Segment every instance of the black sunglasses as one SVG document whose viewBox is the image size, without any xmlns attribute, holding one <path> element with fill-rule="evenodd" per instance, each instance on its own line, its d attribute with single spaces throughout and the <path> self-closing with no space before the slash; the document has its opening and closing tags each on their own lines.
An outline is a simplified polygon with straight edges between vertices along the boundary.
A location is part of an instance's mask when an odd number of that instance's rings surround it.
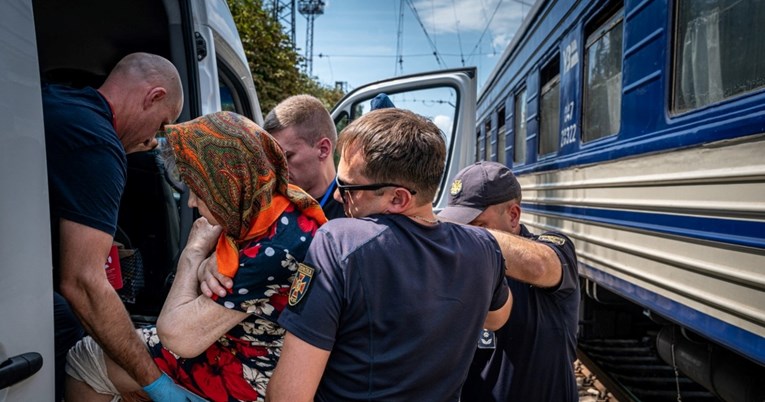
<svg viewBox="0 0 765 402">
<path fill-rule="evenodd" d="M 406 187 L 397 184 L 391 183 L 364 184 L 360 185 L 346 184 L 336 176 L 336 184 L 342 198 L 344 199 L 347 191 L 357 191 L 372 190 L 376 190 L 387 187 L 400 187 L 406 189 L 410 194 L 415 195 L 417 192 Z"/>
</svg>

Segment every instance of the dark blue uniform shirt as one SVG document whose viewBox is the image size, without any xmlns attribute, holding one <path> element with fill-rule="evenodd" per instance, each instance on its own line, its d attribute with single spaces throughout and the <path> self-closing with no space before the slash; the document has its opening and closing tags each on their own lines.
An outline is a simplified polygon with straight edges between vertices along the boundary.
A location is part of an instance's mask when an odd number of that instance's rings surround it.
<svg viewBox="0 0 765 402">
<path fill-rule="evenodd" d="M 45 129 L 53 259 L 54 267 L 58 267 L 59 235 L 59 219 L 66 219 L 114 235 L 116 228 L 120 201 L 127 177 L 127 161 L 124 149 L 112 124 L 112 111 L 107 101 L 93 88 L 76 89 L 55 85 L 45 85 L 42 92 Z"/>
<path fill-rule="evenodd" d="M 483 325 L 488 311 L 501 308 L 507 300 L 508 290 L 504 280 L 504 262 L 496 240 L 483 229 L 444 223 L 431 227 L 423 226 L 401 215 L 377 215 L 363 219 L 334 219 L 320 228 L 310 246 L 305 262 L 313 270 L 311 283 L 302 282 L 303 298 L 282 313 L 279 322 L 285 329 L 309 344 L 332 352 L 316 395 L 316 401 L 343 401 L 374 400 L 397 401 L 456 401 L 475 349 L 475 336 Z"/>
<path fill-rule="evenodd" d="M 520 235 L 540 242 L 552 248 L 558 256 L 563 269 L 561 283 L 554 288 L 538 288 L 519 281 L 506 278 L 513 295 L 513 305 L 509 321 L 496 332 L 495 349 L 477 349 L 468 377 L 463 387 L 461 402 L 517 401 L 554 402 L 578 401 L 578 393 L 572 364 L 576 357 L 576 340 L 578 325 L 578 309 L 580 296 L 576 256 L 574 247 L 570 240 L 562 234 L 550 232 L 537 236 L 529 232 L 523 225 Z"/>
</svg>

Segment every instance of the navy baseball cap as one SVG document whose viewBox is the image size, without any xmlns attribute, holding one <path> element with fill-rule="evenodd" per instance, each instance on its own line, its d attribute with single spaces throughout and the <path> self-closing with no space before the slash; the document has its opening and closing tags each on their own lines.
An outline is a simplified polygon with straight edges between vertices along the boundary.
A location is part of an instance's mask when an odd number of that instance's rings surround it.
<svg viewBox="0 0 765 402">
<path fill-rule="evenodd" d="M 439 213 L 438 217 L 450 221 L 467 224 L 473 221 L 489 206 L 515 199 L 521 199 L 521 187 L 511 170 L 502 164 L 496 162 L 480 161 L 461 170 L 456 176 L 449 190 L 448 206 Z"/>
</svg>

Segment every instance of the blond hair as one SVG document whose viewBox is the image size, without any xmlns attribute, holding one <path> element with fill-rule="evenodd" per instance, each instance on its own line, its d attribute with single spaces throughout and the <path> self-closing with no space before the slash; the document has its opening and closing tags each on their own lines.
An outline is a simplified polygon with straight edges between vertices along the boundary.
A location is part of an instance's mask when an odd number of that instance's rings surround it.
<svg viewBox="0 0 765 402">
<path fill-rule="evenodd" d="M 263 128 L 268 132 L 273 134 L 286 128 L 293 127 L 299 137 L 303 139 L 308 145 L 313 145 L 322 138 L 328 138 L 334 149 L 337 139 L 336 128 L 332 119 L 324 105 L 316 98 L 310 95 L 304 94 L 289 97 L 281 102 L 270 111 L 265 119 Z"/>
</svg>

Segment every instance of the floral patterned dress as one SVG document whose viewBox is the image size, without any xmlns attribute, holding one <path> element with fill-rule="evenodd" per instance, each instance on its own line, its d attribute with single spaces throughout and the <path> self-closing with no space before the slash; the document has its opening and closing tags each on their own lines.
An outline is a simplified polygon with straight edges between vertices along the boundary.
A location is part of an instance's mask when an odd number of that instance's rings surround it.
<svg viewBox="0 0 765 402">
<path fill-rule="evenodd" d="M 233 279 L 234 286 L 227 296 L 217 298 L 216 302 L 226 307 L 248 313 L 249 317 L 230 330 L 201 355 L 194 358 L 180 358 L 162 346 L 154 327 L 143 329 L 143 336 L 159 368 L 189 390 L 212 401 L 263 401 L 267 384 L 279 358 L 285 331 L 277 324 L 277 320 L 287 303 L 289 290 L 299 262 L 303 260 L 309 245 L 318 227 L 317 222 L 301 213 L 291 204 L 271 227 L 267 233 L 240 246 L 240 267 Z"/>
</svg>

